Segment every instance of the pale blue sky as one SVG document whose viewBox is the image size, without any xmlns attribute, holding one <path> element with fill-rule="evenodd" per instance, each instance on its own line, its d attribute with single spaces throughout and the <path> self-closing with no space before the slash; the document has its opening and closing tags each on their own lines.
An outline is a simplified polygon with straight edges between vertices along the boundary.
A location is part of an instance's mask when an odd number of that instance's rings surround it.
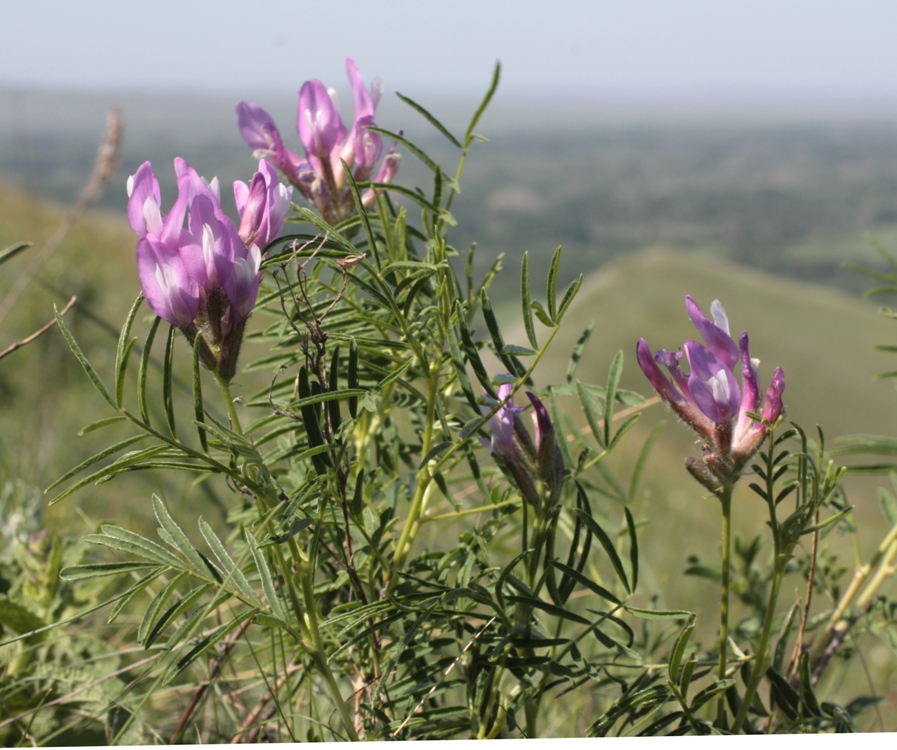
<svg viewBox="0 0 897 750">
<path fill-rule="evenodd" d="M 138 3 L 121 0 L 2 0 L 0 85 L 127 90 L 139 89 L 228 91 L 297 88 L 306 78 L 343 79 L 343 58 L 354 56 L 366 80 L 379 73 L 388 88 L 418 94 L 480 93 L 497 58 L 504 64 L 503 92 L 507 97 L 545 95 L 635 99 L 777 99 L 897 101 L 897 1 L 755 0 L 633 0 L 614 2 L 595 0 L 454 0 L 445 3 L 422 0 L 353 1 L 259 0 L 152 0 Z"/>
</svg>

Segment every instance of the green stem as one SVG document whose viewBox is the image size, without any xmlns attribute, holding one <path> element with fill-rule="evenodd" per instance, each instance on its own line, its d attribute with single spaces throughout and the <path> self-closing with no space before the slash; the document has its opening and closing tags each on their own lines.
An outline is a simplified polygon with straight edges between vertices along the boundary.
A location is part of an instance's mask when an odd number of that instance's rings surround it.
<svg viewBox="0 0 897 750">
<path fill-rule="evenodd" d="M 415 537 L 421 526 L 419 521 L 429 495 L 428 489 L 431 483 L 433 474 L 428 466 L 422 466 L 418 473 L 415 492 L 406 522 L 401 535 L 397 543 L 388 581 L 387 589 L 390 593 L 398 578 L 398 574 L 402 569 Z M 428 400 L 421 451 L 422 456 L 426 457 L 432 447 L 433 431 L 435 418 L 435 403 L 437 396 L 438 374 L 431 374 L 429 379 Z"/>
<path fill-rule="evenodd" d="M 753 698 L 765 673 L 769 661 L 768 652 L 773 620 L 784 570 L 784 562 L 779 563 L 778 554 L 774 570 L 774 577 L 767 605 L 762 632 L 755 659 L 754 667 L 742 702 L 734 721 L 731 732 L 736 735 L 740 730 L 745 720 Z"/>
<path fill-rule="evenodd" d="M 719 496 L 722 507 L 722 537 L 720 631 L 718 673 L 718 680 L 725 680 L 726 673 L 729 607 L 730 558 L 731 538 L 731 512 L 732 486 L 728 485 L 721 490 Z M 718 700 L 716 726 L 722 728 L 725 721 L 725 694 L 721 693 Z"/>
<path fill-rule="evenodd" d="M 239 418 L 235 408 L 235 405 L 230 392 L 229 383 L 219 376 L 218 373 L 214 373 L 215 378 L 223 397 L 231 423 L 232 430 L 238 434 L 242 435 L 243 433 Z"/>
</svg>

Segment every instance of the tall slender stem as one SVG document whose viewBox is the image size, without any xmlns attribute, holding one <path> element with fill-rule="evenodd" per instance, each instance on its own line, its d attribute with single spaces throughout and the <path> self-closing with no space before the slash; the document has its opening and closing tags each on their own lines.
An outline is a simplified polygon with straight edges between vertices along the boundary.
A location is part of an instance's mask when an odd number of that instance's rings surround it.
<svg viewBox="0 0 897 750">
<path fill-rule="evenodd" d="M 783 576 L 784 564 L 779 562 L 778 555 L 774 568 L 774 577 L 767 605 L 760 641 L 758 645 L 751 677 L 731 730 L 733 734 L 738 734 L 745 720 L 753 698 L 765 673 L 769 661 L 768 653 L 772 627 L 780 587 Z"/>
<path fill-rule="evenodd" d="M 719 648 L 718 680 L 724 680 L 726 675 L 729 608 L 730 556 L 731 540 L 731 510 L 732 486 L 728 485 L 721 490 L 718 496 L 722 506 L 722 543 L 721 576 L 720 638 Z M 716 726 L 720 728 L 725 724 L 725 693 L 721 692 L 718 700 Z"/>
</svg>

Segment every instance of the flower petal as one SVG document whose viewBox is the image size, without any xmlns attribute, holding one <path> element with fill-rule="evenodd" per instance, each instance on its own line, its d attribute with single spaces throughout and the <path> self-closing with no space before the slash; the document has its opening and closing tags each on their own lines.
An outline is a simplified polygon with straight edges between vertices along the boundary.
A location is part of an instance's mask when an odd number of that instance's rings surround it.
<svg viewBox="0 0 897 750">
<path fill-rule="evenodd" d="M 724 310 L 718 300 L 715 300 L 711 308 L 715 318 L 725 325 L 725 329 L 719 325 L 709 320 L 691 296 L 685 294 L 686 306 L 689 316 L 701 335 L 710 351 L 728 368 L 733 368 L 739 359 L 738 349 L 728 332 L 728 321 Z"/>
</svg>

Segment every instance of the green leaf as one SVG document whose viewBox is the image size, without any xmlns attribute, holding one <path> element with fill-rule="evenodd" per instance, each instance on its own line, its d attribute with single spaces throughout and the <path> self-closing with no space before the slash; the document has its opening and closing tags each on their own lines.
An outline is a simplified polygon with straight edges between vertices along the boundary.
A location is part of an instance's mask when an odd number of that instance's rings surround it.
<svg viewBox="0 0 897 750">
<path fill-rule="evenodd" d="M 459 149 L 463 148 L 462 144 L 457 140 L 441 122 L 420 104 L 398 92 L 395 92 L 397 97 L 420 114 L 426 119 L 455 146 Z"/>
<path fill-rule="evenodd" d="M 362 224 L 369 248 L 373 256 L 378 272 L 381 268 L 381 262 L 378 249 L 367 212 L 363 204 L 359 189 L 349 166 L 341 159 L 342 166 L 355 203 L 357 215 Z"/>
<path fill-rule="evenodd" d="M 809 653 L 806 652 L 801 655 L 799 666 L 800 680 L 799 678 L 800 696 L 802 701 L 808 712 L 814 716 L 821 717 L 822 713 L 820 706 L 813 689 L 809 659 Z"/>
<path fill-rule="evenodd" d="M 94 431 L 101 429 L 107 426 L 125 421 L 128 419 L 125 415 L 119 415 L 98 420 L 82 428 L 78 433 L 79 436 L 83 436 Z"/>
<path fill-rule="evenodd" d="M 476 348 L 469 328 L 465 311 L 459 301 L 455 307 L 456 315 L 461 335 L 461 342 L 466 356 L 480 384 L 492 398 L 497 398 L 497 394 L 493 386 L 490 378 Z"/>
<path fill-rule="evenodd" d="M 566 383 L 572 383 L 576 369 L 580 361 L 586 345 L 594 329 L 595 322 L 593 320 L 584 330 L 577 341 L 572 351 L 566 374 Z"/>
<path fill-rule="evenodd" d="M 24 250 L 33 246 L 33 243 L 29 242 L 18 242 L 0 251 L 0 264 L 11 259 Z"/>
<path fill-rule="evenodd" d="M 166 569 L 162 567 L 158 566 L 153 568 L 133 586 L 121 596 L 110 611 L 106 621 L 107 625 L 113 623 L 125 608 L 136 598 L 143 593 L 149 584 L 161 575 Z"/>
<path fill-rule="evenodd" d="M 497 60 L 493 73 L 490 85 L 483 99 L 475 112 L 473 117 L 468 127 L 465 139 L 465 145 L 469 144 L 474 136 L 474 130 L 479 121 L 492 99 L 497 89 L 500 79 L 501 65 Z"/>
<path fill-rule="evenodd" d="M 202 337 L 202 333 L 198 330 L 193 342 L 193 356 L 192 360 L 193 368 L 193 397 L 195 421 L 199 423 L 204 423 L 204 411 L 200 370 L 200 356 Z M 207 455 L 209 451 L 206 432 L 203 428 L 198 428 L 199 439 L 203 450 Z"/>
<path fill-rule="evenodd" d="M 611 602 L 616 605 L 621 605 L 620 599 L 606 589 L 594 582 L 581 572 L 570 566 L 553 559 L 551 564 L 583 586 L 604 599 Z"/>
<path fill-rule="evenodd" d="M 130 334 L 136 314 L 143 300 L 142 292 L 137 297 L 130 310 L 121 331 L 117 347 L 115 367 L 116 379 L 116 401 L 120 409 L 122 405 L 123 389 L 128 359 L 136 339 L 130 339 Z"/>
<path fill-rule="evenodd" d="M 789 636 L 795 620 L 799 607 L 799 602 L 795 602 L 790 609 L 780 630 L 777 644 L 775 649 L 772 667 L 778 671 L 782 670 L 787 648 Z"/>
<path fill-rule="evenodd" d="M 431 448 L 421 461 L 418 467 L 419 470 L 425 466 L 433 459 L 451 447 L 453 443 L 450 441 L 444 441 Z"/>
<path fill-rule="evenodd" d="M 45 625 L 44 621 L 25 607 L 11 600 L 4 593 L 0 598 L 0 625 L 19 635 L 24 635 L 37 630 Z"/>
<path fill-rule="evenodd" d="M 564 462 L 566 466 L 575 466 L 576 462 L 572 455 L 563 425 L 562 417 L 557 398 L 557 394 L 553 386 L 549 386 L 549 402 L 548 406 L 558 445 L 564 458 Z"/>
<path fill-rule="evenodd" d="M 172 604 L 157 620 L 155 625 L 146 637 L 145 648 L 150 648 L 168 625 L 184 612 L 206 593 L 213 588 L 214 584 L 206 583 L 198 586 L 191 590 L 182 598 Z M 169 642 L 168 649 L 177 644 Z"/>
<path fill-rule="evenodd" d="M 581 509 L 577 508 L 575 512 L 580 515 L 587 526 L 592 532 L 604 549 L 610 560 L 618 577 L 626 589 L 629 594 L 633 592 L 627 577 L 621 560 L 610 538 L 593 517 L 586 513 Z"/>
<path fill-rule="evenodd" d="M 797 692 L 782 675 L 772 668 L 768 668 L 766 672 L 766 676 L 770 681 L 770 696 L 771 702 L 778 706 L 789 719 L 794 720 L 798 718 L 800 698 Z"/>
<path fill-rule="evenodd" d="M 264 554 L 258 547 L 256 540 L 251 534 L 247 534 L 247 541 L 257 569 L 260 575 L 264 592 L 273 616 L 282 621 L 286 622 L 285 615 L 275 589 L 273 579 Z"/>
<path fill-rule="evenodd" d="M 671 681 L 678 686 L 681 686 L 680 677 L 680 666 L 689 642 L 691 635 L 696 623 L 697 615 L 692 615 L 687 621 L 680 633 L 673 648 L 668 668 L 668 673 Z"/>
<path fill-rule="evenodd" d="M 451 361 L 463 393 L 468 402 L 473 409 L 478 411 L 479 407 L 467 373 L 454 325 L 449 325 L 447 328 Z"/>
<path fill-rule="evenodd" d="M 553 255 L 550 265 L 546 288 L 546 297 L 548 308 L 548 315 L 551 321 L 551 326 L 556 327 L 557 323 L 557 316 L 556 295 L 558 278 L 559 264 L 561 252 L 561 246 L 558 246 Z"/>
<path fill-rule="evenodd" d="M 510 595 L 506 597 L 510 602 L 523 604 L 535 609 L 543 611 L 553 616 L 586 625 L 592 624 L 589 620 L 577 614 L 563 608 L 534 597 L 524 596 Z"/>
<path fill-rule="evenodd" d="M 60 574 L 60 579 L 74 581 L 115 575 L 159 567 L 156 563 L 125 561 L 127 562 L 104 563 L 77 565 L 63 568 Z"/>
<path fill-rule="evenodd" d="M 57 325 L 62 333 L 69 347 L 96 388 L 101 395 L 114 409 L 118 410 L 119 408 L 101 379 L 82 351 L 71 333 L 65 324 L 55 305 L 54 306 L 54 312 Z"/>
<path fill-rule="evenodd" d="M 524 251 L 521 268 L 521 296 L 522 314 L 524 325 L 528 340 L 534 349 L 538 349 L 539 347 L 535 332 L 533 320 L 533 312 L 531 304 L 528 251 Z"/>
<path fill-rule="evenodd" d="M 376 133 L 395 141 L 403 146 L 407 151 L 415 156 L 426 166 L 433 172 L 441 172 L 439 165 L 430 158 L 424 151 L 402 135 L 376 126 L 369 125 L 364 129 L 370 132 Z"/>
<path fill-rule="evenodd" d="M 576 387 L 581 406 L 593 435 L 601 448 L 606 449 L 607 445 L 605 438 L 605 429 L 599 421 L 596 405 L 593 395 L 585 388 L 581 382 L 577 380 Z"/>
<path fill-rule="evenodd" d="M 204 575 L 207 570 L 205 563 L 196 549 L 191 543 L 180 527 L 170 515 L 167 508 L 161 498 L 153 494 L 153 506 L 156 517 L 161 527 L 169 535 L 169 543 L 181 552 L 197 573 Z"/>
<path fill-rule="evenodd" d="M 84 540 L 91 543 L 100 544 L 111 548 L 130 553 L 151 561 L 178 569 L 185 568 L 183 560 L 164 547 L 155 542 L 127 529 L 110 524 L 101 525 L 102 534 L 93 534 L 85 536 Z"/>
<path fill-rule="evenodd" d="M 177 662 L 177 669 L 181 671 L 201 655 L 213 647 L 223 639 L 230 633 L 256 614 L 257 610 L 253 608 L 239 614 L 226 624 L 219 627 L 214 630 L 205 637 L 193 648 Z"/>
<path fill-rule="evenodd" d="M 541 303 L 537 300 L 531 300 L 531 306 L 536 316 L 543 325 L 550 328 L 556 327 L 555 323 L 545 310 Z"/>
<path fill-rule="evenodd" d="M 604 424 L 605 444 L 610 444 L 610 429 L 613 418 L 614 404 L 616 397 L 616 393 L 622 373 L 623 363 L 623 353 L 621 349 L 614 357 L 610 366 L 608 373 L 608 378 L 606 389 L 604 415 Z"/>
<path fill-rule="evenodd" d="M 199 524 L 200 531 L 215 556 L 218 560 L 229 579 L 233 580 L 237 587 L 250 603 L 261 608 L 262 603 L 251 586 L 240 568 L 236 565 L 218 536 L 205 520 L 200 517 Z"/>
<path fill-rule="evenodd" d="M 639 552 L 635 521 L 628 507 L 623 506 L 627 521 L 627 528 L 630 540 L 630 557 L 632 576 L 632 590 L 635 591 L 637 587 L 639 568 Z"/>
<path fill-rule="evenodd" d="M 734 679 L 717 680 L 717 681 L 700 691 L 694 698 L 690 707 L 693 711 L 698 709 L 713 698 L 723 692 L 724 692 L 736 684 Z"/>
<path fill-rule="evenodd" d="M 626 606 L 626 611 L 640 618 L 651 620 L 676 619 L 684 619 L 694 617 L 694 613 L 684 610 L 649 610 L 628 606 Z"/>
<path fill-rule="evenodd" d="M 102 460 L 117 453 L 149 436 L 145 435 L 137 435 L 125 439 L 103 450 L 87 459 L 71 469 L 52 483 L 45 489 L 45 493 L 48 492 L 79 473 Z"/>
<path fill-rule="evenodd" d="M 349 390 L 357 389 L 359 384 L 358 373 L 358 367 L 359 359 L 357 343 L 355 338 L 350 336 L 349 341 L 349 358 L 347 376 L 347 381 Z M 350 397 L 348 401 L 348 405 L 350 416 L 354 419 L 357 417 L 358 397 Z"/>
<path fill-rule="evenodd" d="M 507 370 L 513 377 L 520 377 L 525 373 L 517 371 L 518 369 L 508 353 L 494 312 L 487 292 L 484 288 L 481 292 L 481 306 L 485 322 L 497 354 Z"/>
<path fill-rule="evenodd" d="M 148 634 L 157 614 L 161 608 L 175 591 L 177 587 L 186 576 L 187 572 L 180 572 L 175 576 L 157 592 L 146 609 L 139 625 L 137 635 L 137 641 L 146 648 L 148 645 L 146 641 Z"/>
<path fill-rule="evenodd" d="M 173 371 L 174 339 L 176 330 L 174 326 L 169 326 L 169 330 L 167 338 L 164 358 L 163 377 L 163 402 L 170 433 L 173 438 L 177 440 L 176 424 L 175 420 L 172 389 Z"/>
<path fill-rule="evenodd" d="M 565 292 L 558 308 L 557 317 L 557 321 L 559 324 L 564 317 L 567 310 L 574 300 L 580 289 L 583 281 L 583 276 L 581 273 L 568 287 Z"/>
<path fill-rule="evenodd" d="M 153 343 L 157 330 L 162 319 L 156 316 L 150 328 L 145 341 L 138 369 L 138 377 L 137 392 L 138 404 L 141 416 L 145 424 L 150 424 L 147 400 L 147 376 Z"/>
</svg>

